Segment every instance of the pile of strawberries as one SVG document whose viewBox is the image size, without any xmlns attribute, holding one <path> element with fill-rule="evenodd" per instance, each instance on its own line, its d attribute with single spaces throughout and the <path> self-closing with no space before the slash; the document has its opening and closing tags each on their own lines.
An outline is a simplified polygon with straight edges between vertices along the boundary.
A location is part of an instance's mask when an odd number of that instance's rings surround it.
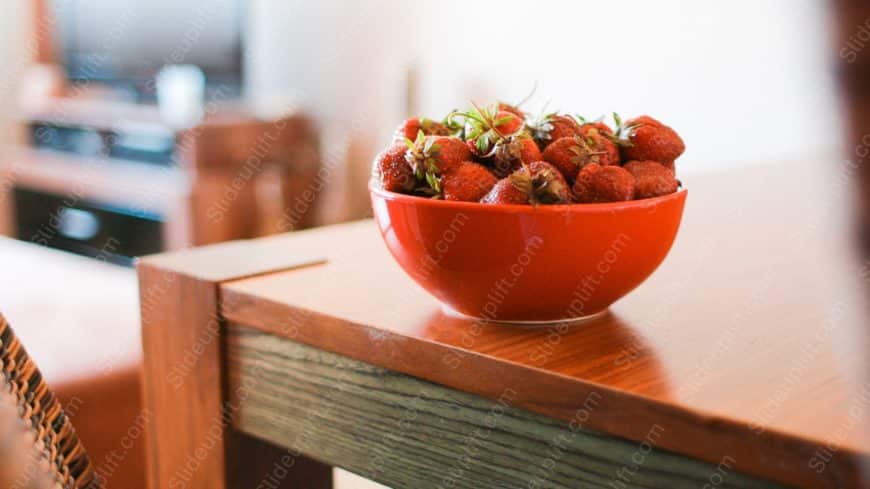
<svg viewBox="0 0 870 489">
<path fill-rule="evenodd" d="M 580 116 L 552 113 L 532 119 L 513 105 L 500 103 L 484 108 L 475 105 L 466 112 L 453 111 L 441 122 L 423 118 L 409 118 L 396 129 L 392 145 L 377 156 L 374 165 L 376 179 L 383 190 L 446 200 L 480 202 L 487 204 L 522 204 L 526 205 L 611 202 L 650 198 L 676 192 L 681 185 L 675 176 L 675 160 L 685 151 L 684 143 L 674 130 L 649 116 L 641 116 L 624 122 L 614 113 L 615 129 L 600 121 L 588 121 Z"/>
</svg>

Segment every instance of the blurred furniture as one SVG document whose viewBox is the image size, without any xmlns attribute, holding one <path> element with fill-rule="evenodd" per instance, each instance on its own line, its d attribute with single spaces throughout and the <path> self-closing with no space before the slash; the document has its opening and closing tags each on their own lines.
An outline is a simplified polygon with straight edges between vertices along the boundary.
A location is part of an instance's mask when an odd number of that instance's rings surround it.
<svg viewBox="0 0 870 489">
<path fill-rule="evenodd" d="M 61 487 L 65 489 L 79 489 L 100 487 L 88 456 L 78 438 L 69 418 L 41 375 L 39 370 L 25 350 L 4 317 L 0 314 L 0 362 L 4 383 L 0 395 L 0 452 L 0 486 L 10 488 L 38 488 Z"/>
<path fill-rule="evenodd" d="M 91 256 L 103 253 L 116 261 L 129 264 L 134 256 L 240 238 L 247 238 L 308 226 L 310 201 L 299 211 L 294 203 L 313 182 L 318 169 L 317 138 L 311 122 L 299 115 L 269 120 L 258 119 L 241 106 L 216 103 L 207 105 L 204 122 L 190 129 L 177 130 L 162 122 L 155 106 L 105 101 L 100 96 L 89 93 L 74 97 L 47 99 L 17 114 L 29 144 L 6 150 L 0 160 L 5 196 L 0 202 L 0 210 L 13 225 L 5 234 Z"/>
<path fill-rule="evenodd" d="M 0 152 L 0 234 L 129 265 L 135 256 L 234 239 L 245 238 L 308 227 L 317 191 L 315 179 L 319 166 L 317 130 L 309 120 L 286 107 L 269 109 L 273 115 L 260 117 L 238 100 L 242 67 L 225 66 L 231 70 L 209 85 L 202 123 L 186 130 L 173 127 L 164 120 L 157 106 L 125 102 L 130 94 L 119 93 L 117 84 L 134 85 L 153 96 L 152 79 L 138 79 L 139 75 L 112 72 L 110 62 L 93 65 L 64 53 L 58 28 L 73 21 L 82 4 L 60 9 L 45 0 L 30 0 L 26 13 L 30 27 L 29 52 L 31 66 L 24 70 L 17 117 L 23 144 Z M 125 59 L 138 53 L 118 51 L 110 54 Z"/>
<path fill-rule="evenodd" d="M 870 308 L 870 51 L 867 44 L 870 39 L 870 4 L 860 0 L 835 0 L 829 4 L 833 7 L 836 31 L 835 54 L 835 68 L 840 84 L 842 104 L 847 116 L 848 142 L 844 156 L 851 164 L 848 179 L 857 182 L 857 199 L 849 203 L 849 208 L 854 209 L 852 216 L 855 222 L 853 235 L 863 261 L 859 275 L 864 283 L 865 307 Z M 870 353 L 865 354 L 865 376 L 870 384 Z M 865 352 L 870 352 L 870 330 L 869 326 L 863 348 Z"/>
<path fill-rule="evenodd" d="M 870 48 L 870 5 L 860 0 L 836 0 L 830 3 L 834 8 L 836 24 L 835 67 L 840 83 L 844 108 L 846 112 L 849 131 L 847 159 L 857 165 L 853 177 L 859 183 L 860 205 L 856 214 L 857 222 L 857 236 L 863 246 L 864 256 L 870 260 L 870 165 L 867 160 L 870 155 Z"/>
<path fill-rule="evenodd" d="M 0 237 L 0 268 L 4 271 L 0 283 L 0 306 L 8 319 L 15 324 L 17 333 L 74 424 L 83 443 L 88 449 L 94 469 L 109 487 L 144 488 L 144 450 L 143 429 L 153 418 L 141 406 L 141 355 L 136 274 L 130 269 L 16 240 Z"/>
<path fill-rule="evenodd" d="M 393 487 L 769 487 L 782 484 L 806 487 L 870 487 L 861 465 L 870 463 L 866 418 L 854 419 L 851 413 L 870 398 L 870 391 L 859 382 L 862 350 L 854 348 L 870 318 L 845 292 L 854 291 L 853 270 L 837 239 L 829 213 L 839 194 L 836 172 L 816 161 L 754 166 L 752 180 L 741 171 L 683 178 L 689 193 L 683 225 L 672 252 L 652 278 L 612 308 L 609 316 L 573 327 L 515 328 L 445 315 L 437 302 L 412 283 L 391 259 L 373 224 L 366 221 L 244 242 L 235 242 L 145 258 L 139 266 L 143 326 L 145 401 L 155 420 L 149 427 L 149 472 L 154 488 L 171 487 L 174 474 L 184 473 L 189 487 L 234 487 L 228 469 L 259 461 L 237 443 L 237 437 L 263 440 L 287 453 L 338 466 Z M 206 442 L 217 446 L 188 471 L 190 455 Z M 269 474 L 269 468 L 252 470 L 252 478 Z M 770 181 L 778 181 L 777 196 L 770 195 Z M 194 350 L 196 362 L 184 360 Z"/>
</svg>

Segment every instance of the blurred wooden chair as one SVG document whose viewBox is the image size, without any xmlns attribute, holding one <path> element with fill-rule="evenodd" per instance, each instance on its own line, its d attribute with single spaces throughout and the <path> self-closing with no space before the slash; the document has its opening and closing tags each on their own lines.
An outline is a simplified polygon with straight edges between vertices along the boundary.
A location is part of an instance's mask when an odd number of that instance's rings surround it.
<svg viewBox="0 0 870 489">
<path fill-rule="evenodd" d="M 60 488 L 67 489 L 95 489 L 101 487 L 87 454 L 68 418 L 57 399 L 44 381 L 40 372 L 28 355 L 4 317 L 0 314 L 0 369 L 3 375 L 4 388 L 0 390 L 0 487 L 12 489 Z"/>
<path fill-rule="evenodd" d="M 834 7 L 836 60 L 835 71 L 839 80 L 840 93 L 850 135 L 846 158 L 857 165 L 850 176 L 858 182 L 858 192 L 857 209 L 855 213 L 856 223 L 856 237 L 866 260 L 870 264 L 870 48 L 867 38 L 870 33 L 870 4 L 864 0 L 835 0 L 829 3 Z"/>
</svg>

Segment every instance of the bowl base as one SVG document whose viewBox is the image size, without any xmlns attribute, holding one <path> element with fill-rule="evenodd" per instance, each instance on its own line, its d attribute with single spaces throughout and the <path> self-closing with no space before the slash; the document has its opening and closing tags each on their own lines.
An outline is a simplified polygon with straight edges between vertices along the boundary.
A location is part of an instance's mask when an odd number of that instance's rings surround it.
<svg viewBox="0 0 870 489">
<path fill-rule="evenodd" d="M 501 325 L 529 328 L 543 328 L 566 323 L 571 323 L 572 326 L 582 324 L 599 318 L 605 315 L 609 312 L 608 307 L 602 310 L 592 314 L 576 317 L 552 320 L 535 321 L 531 320 L 507 320 L 480 318 L 464 314 L 454 310 L 448 306 L 442 304 L 442 309 L 445 314 L 449 316 L 476 321 Z"/>
</svg>

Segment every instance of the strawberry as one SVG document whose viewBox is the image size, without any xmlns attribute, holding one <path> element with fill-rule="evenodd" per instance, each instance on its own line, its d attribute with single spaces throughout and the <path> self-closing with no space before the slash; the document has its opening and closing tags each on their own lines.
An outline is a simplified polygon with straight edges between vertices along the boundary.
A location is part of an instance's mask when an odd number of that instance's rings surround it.
<svg viewBox="0 0 870 489">
<path fill-rule="evenodd" d="M 397 144 L 381 152 L 375 159 L 374 165 L 376 177 L 382 189 L 393 192 L 405 193 L 409 193 L 414 189 L 416 182 L 413 171 L 405 159 L 405 155 L 407 148 L 403 145 Z"/>
<path fill-rule="evenodd" d="M 621 162 L 619 148 L 612 138 L 608 134 L 600 132 L 596 126 L 591 128 L 587 128 L 583 136 L 587 145 L 594 150 L 593 153 L 600 153 L 597 162 L 603 165 L 608 165 L 613 164 L 618 166 Z"/>
<path fill-rule="evenodd" d="M 501 135 L 505 137 L 515 134 L 523 128 L 523 118 L 509 111 L 499 110 L 495 115 L 493 128 Z"/>
<path fill-rule="evenodd" d="M 642 199 L 657 197 L 674 193 L 679 189 L 679 183 L 674 177 L 669 178 L 661 176 L 644 176 L 636 179 L 635 184 L 635 198 Z"/>
<path fill-rule="evenodd" d="M 574 182 L 580 170 L 589 163 L 596 163 L 604 166 L 611 165 L 620 165 L 618 147 L 610 140 L 600 134 L 595 127 L 588 129 L 586 136 L 577 135 L 561 138 L 546 147 L 542 155 L 544 160 L 558 169 L 568 182 Z"/>
<path fill-rule="evenodd" d="M 513 105 L 503 102 L 498 102 L 497 107 L 499 111 L 503 111 L 511 113 L 523 120 L 525 119 L 525 115 L 517 106 Z"/>
<path fill-rule="evenodd" d="M 655 161 L 642 161 L 634 160 L 625 163 L 623 167 L 637 178 L 637 177 L 649 175 L 664 175 L 668 172 L 673 177 L 673 172 L 669 170 L 661 164 Z M 663 167 L 667 172 L 662 171 Z"/>
<path fill-rule="evenodd" d="M 465 119 L 464 132 L 465 139 L 472 153 L 478 157 L 485 158 L 492 156 L 496 144 L 504 141 L 520 132 L 523 128 L 523 119 L 515 114 L 508 111 L 499 110 L 494 107 L 481 108 L 472 102 L 473 108 L 467 112 L 454 112 L 448 118 L 452 121 L 456 116 L 461 117 Z"/>
<path fill-rule="evenodd" d="M 539 147 L 543 150 L 550 144 L 564 137 L 568 137 L 580 134 L 580 124 L 572 117 L 555 113 L 550 113 L 533 120 L 526 123 Z"/>
<path fill-rule="evenodd" d="M 603 122 L 593 122 L 591 123 L 585 123 L 580 126 L 580 133 L 585 136 L 594 131 L 602 135 L 607 136 L 613 136 L 613 130 Z"/>
<path fill-rule="evenodd" d="M 492 162 L 493 170 L 496 175 L 502 177 L 518 169 L 524 164 L 529 164 L 536 161 L 541 161 L 542 157 L 541 153 L 537 145 L 531 137 L 526 134 L 522 133 L 495 144 L 493 153 Z"/>
<path fill-rule="evenodd" d="M 560 204 L 569 202 L 569 186 L 559 171 L 544 161 L 538 161 L 523 166 L 505 178 L 499 181 L 480 202 L 491 204 Z"/>
<path fill-rule="evenodd" d="M 396 129 L 393 138 L 393 143 L 403 143 L 406 139 L 415 140 L 419 132 L 422 131 L 424 135 L 449 135 L 449 129 L 442 123 L 426 118 L 419 118 L 415 117 L 404 120 Z"/>
<path fill-rule="evenodd" d="M 471 160 L 471 154 L 466 145 L 460 138 L 449 136 L 427 136 L 420 131 L 415 142 L 406 139 L 406 145 L 408 149 L 405 154 L 405 159 L 412 169 L 418 183 L 422 184 L 417 190 L 422 193 L 429 195 L 436 196 L 441 194 L 440 175 L 463 162 Z"/>
<path fill-rule="evenodd" d="M 670 194 L 676 192 L 680 185 L 673 171 L 659 163 L 654 161 L 632 161 L 625 164 L 624 169 L 632 174 L 635 180 L 635 198 L 640 199 L 650 198 Z"/>
<path fill-rule="evenodd" d="M 580 164 L 585 152 L 581 137 L 576 135 L 574 136 L 560 138 L 545 148 L 542 154 L 543 160 L 556 167 L 569 183 L 574 181 L 580 169 Z"/>
<path fill-rule="evenodd" d="M 614 135 L 613 130 L 599 118 L 598 120 L 588 120 L 581 116 L 577 115 L 576 118 L 580 125 L 580 135 L 586 136 L 593 129 L 602 135 L 609 138 Z M 619 120 L 618 115 L 614 114 L 615 120 Z"/>
<path fill-rule="evenodd" d="M 635 192 L 635 180 L 631 173 L 619 166 L 603 166 L 596 163 L 590 163 L 580 171 L 574 184 L 573 189 L 576 201 L 582 203 L 611 202 L 633 200 Z"/>
<path fill-rule="evenodd" d="M 447 200 L 477 202 L 491 190 L 498 180 L 487 168 L 477 163 L 467 161 L 453 167 L 441 176 L 441 185 L 443 192 L 443 198 Z"/>
<path fill-rule="evenodd" d="M 498 181 L 494 186 L 480 201 L 485 204 L 502 204 L 525 205 L 529 205 L 529 195 L 518 187 L 514 183 L 510 177 L 505 177 Z"/>
<path fill-rule="evenodd" d="M 530 174 L 531 178 L 527 179 L 521 172 L 521 180 L 531 180 L 531 191 L 529 192 L 533 204 L 536 203 L 549 204 L 568 203 L 570 200 L 570 187 L 559 171 L 551 165 L 543 161 L 536 161 L 528 165 L 528 172 L 525 174 Z"/>
<path fill-rule="evenodd" d="M 620 120 L 615 113 L 615 119 L 617 123 L 617 126 L 624 128 L 631 128 L 629 127 L 642 124 L 646 124 L 662 126 L 663 124 L 659 121 L 650 116 L 646 115 L 642 115 L 629 120 L 624 122 Z"/>
<path fill-rule="evenodd" d="M 634 160 L 649 160 L 659 162 L 667 166 L 673 166 L 673 162 L 684 152 L 685 148 L 684 142 L 674 130 L 649 116 L 642 116 L 626 122 L 620 129 L 621 136 L 624 142 L 621 148 L 623 159 L 627 161 Z"/>
</svg>

